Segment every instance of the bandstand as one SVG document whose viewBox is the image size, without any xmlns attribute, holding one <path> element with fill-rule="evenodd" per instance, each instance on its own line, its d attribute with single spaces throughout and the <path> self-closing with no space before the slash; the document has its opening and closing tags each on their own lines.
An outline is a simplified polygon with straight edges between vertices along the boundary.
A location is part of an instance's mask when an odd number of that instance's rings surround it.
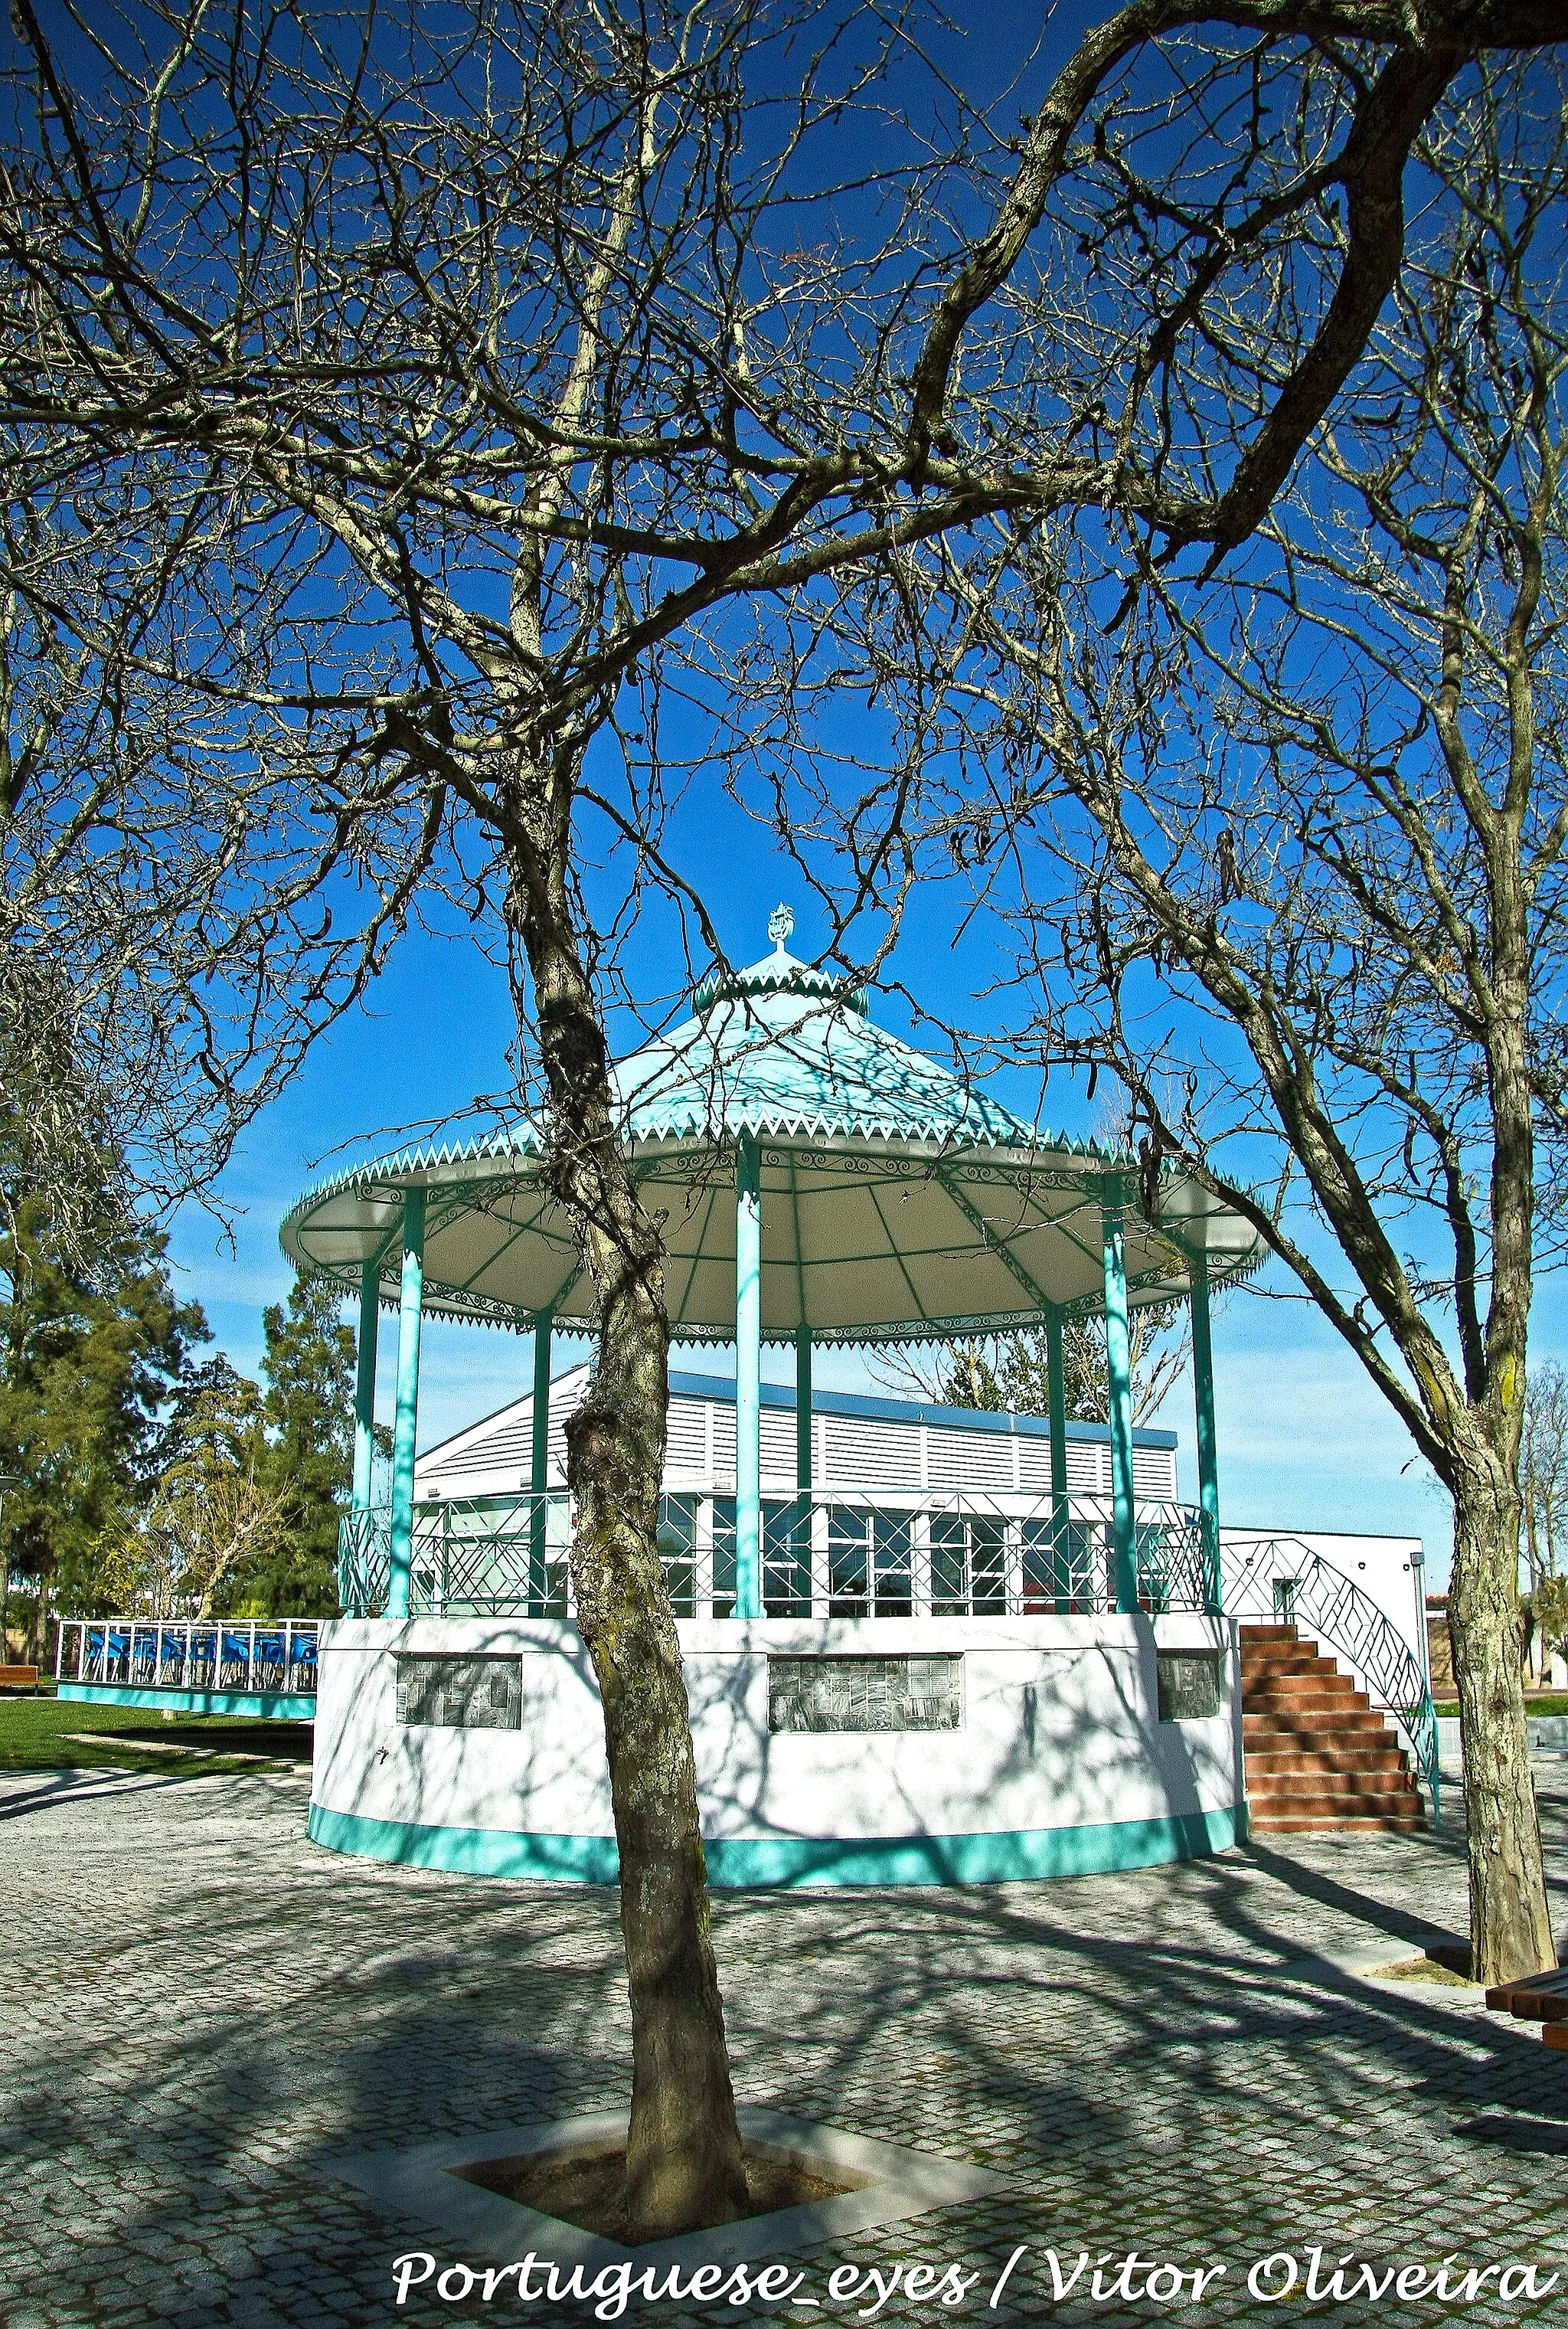
<svg viewBox="0 0 1568 2329">
<path fill-rule="evenodd" d="M 699 985 L 689 1021 L 621 1063 L 617 1090 L 643 1201 L 664 1217 L 670 1322 L 676 1342 L 735 1344 L 734 1470 L 718 1495 L 664 1497 L 660 1534 L 685 1660 L 710 1881 L 718 1885 L 979 1881 L 1141 1865 L 1224 1848 L 1244 1830 L 1235 1626 L 1221 1614 L 1208 1292 L 1256 1259 L 1255 1232 L 1187 1175 L 1166 1174 L 1149 1220 L 1129 1156 L 1038 1132 L 875 1023 L 866 1004 L 789 954 L 782 909 L 762 962 Z M 482 1873 L 613 1882 L 617 1869 L 596 1692 L 569 1608 L 569 1496 L 550 1470 L 550 1340 L 557 1328 L 592 1328 L 591 1292 L 568 1225 L 540 1178 L 542 1127 L 526 1122 L 468 1144 L 409 1151 L 361 1166 L 303 1196 L 282 1225 L 286 1254 L 359 1293 L 357 1466 L 339 1562 L 344 1617 L 323 1627 L 311 1834 L 338 1850 Z M 922 1477 L 815 1477 L 812 1353 L 1043 1325 L 1048 1355 L 1049 1426 L 1016 1440 L 1000 1485 L 962 1447 L 921 1457 Z M 531 1485 L 520 1495 L 415 1496 L 420 1327 L 425 1310 L 532 1333 Z M 1191 1303 L 1199 1504 L 1150 1495 L 1135 1472 L 1127 1320 L 1140 1303 Z M 1109 1471 L 1091 1493 L 1073 1485 L 1065 1410 L 1063 1327 L 1103 1314 L 1109 1378 Z M 794 1493 L 763 1495 L 762 1344 L 793 1348 Z M 382 1306 L 399 1317 L 390 1497 L 371 1500 L 377 1325 Z"/>
</svg>

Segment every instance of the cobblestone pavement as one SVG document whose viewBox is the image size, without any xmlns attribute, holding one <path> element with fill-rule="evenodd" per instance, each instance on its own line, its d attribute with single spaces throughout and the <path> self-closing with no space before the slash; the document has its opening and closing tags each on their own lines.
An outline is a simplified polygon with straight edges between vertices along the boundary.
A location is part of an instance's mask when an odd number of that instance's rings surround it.
<svg viewBox="0 0 1568 2329">
<path fill-rule="evenodd" d="M 751 2101 L 1001 2169 L 1010 2189 L 802 2258 L 819 2306 L 784 2305 L 790 2321 L 1515 2321 L 1568 2315 L 1568 2059 L 1457 1990 L 1369 1981 L 1323 1957 L 1407 1957 L 1433 1928 L 1464 1924 L 1463 1844 L 1454 1817 L 1441 1837 L 1272 1838 L 1210 1861 L 1048 1886 L 720 1897 L 714 1915 L 739 2094 Z M 427 2286 L 394 2309 L 390 2260 L 402 2249 L 450 2250 L 417 2221 L 391 2222 L 322 2168 L 338 2152 L 399 2146 L 624 2101 L 629 2051 L 612 1893 L 465 1880 L 337 1859 L 305 1841 L 303 1780 L 65 1773 L 0 1784 L 5 2219 L 0 2290 L 4 2329 L 78 2329 L 78 2324 L 313 2324 L 512 2318 L 591 2321 L 593 2305 L 441 2302 Z M 1495 2270 L 1472 2300 L 1262 2305 L 1245 2287 L 1254 2259 L 1312 2248 L 1385 2268 L 1460 2253 L 1451 2271 L 1516 2260 L 1563 2275 L 1555 2297 L 1504 2301 Z M 1046 2250 L 1227 2268 L 1197 2304 L 1084 2300 L 1090 2272 L 1056 2305 Z M 960 2306 L 827 2298 L 830 2269 L 850 2259 L 866 2267 L 954 2262 L 980 2276 Z M 1568 1920 L 1568 1765 L 1539 1767 L 1559 1924 Z M 766 2318 L 766 2307 L 697 2309 L 675 2300 L 633 2312 L 671 2325 Z M 1011 2251 L 1027 2248 L 999 2305 L 985 2301 Z"/>
</svg>

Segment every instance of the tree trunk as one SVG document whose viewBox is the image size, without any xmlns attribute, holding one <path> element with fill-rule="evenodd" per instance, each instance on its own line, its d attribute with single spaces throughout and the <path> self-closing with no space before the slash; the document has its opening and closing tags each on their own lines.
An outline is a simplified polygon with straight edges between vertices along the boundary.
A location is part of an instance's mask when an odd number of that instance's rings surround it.
<svg viewBox="0 0 1568 2329">
<path fill-rule="evenodd" d="M 665 1442 L 669 1333 L 659 1231 L 643 1208 L 615 1124 L 606 1046 L 567 898 L 563 853 L 512 846 L 512 909 L 530 963 L 539 1041 L 552 1100 L 550 1182 L 574 1220 L 597 1299 L 598 1346 L 589 1393 L 568 1423 L 568 1479 L 577 1507 L 571 1560 L 578 1626 L 600 1688 L 620 1869 L 620 1910 L 630 1994 L 634 2063 L 626 2182 L 634 2239 L 643 2240 L 730 2221 L 746 2212 L 746 2191 L 709 1923 L 689 1711 L 676 1628 L 656 1539 Z"/>
<path fill-rule="evenodd" d="M 1529 1765 L 1518 1641 L 1517 1569 L 1520 1498 L 1505 1465 L 1473 1453 L 1458 1474 L 1454 1495 L 1455 1540 L 1449 1615 L 1465 1766 L 1473 1974 L 1488 1985 L 1520 1978 L 1557 1963 L 1545 1892 L 1537 1808 Z"/>
<path fill-rule="evenodd" d="M 599 1353 L 590 1393 L 568 1423 L 568 1475 L 578 1505 L 573 1559 L 579 1627 L 600 1684 L 620 1865 L 620 1907 L 630 1991 L 634 2057 L 627 2195 L 636 2236 L 644 2239 L 729 2221 L 746 2211 L 746 2191 L 709 1925 L 688 1704 L 676 1629 L 656 1541 L 657 1504 L 664 1447 L 668 1334 L 658 1282 L 629 1274 L 601 1295 Z"/>
</svg>

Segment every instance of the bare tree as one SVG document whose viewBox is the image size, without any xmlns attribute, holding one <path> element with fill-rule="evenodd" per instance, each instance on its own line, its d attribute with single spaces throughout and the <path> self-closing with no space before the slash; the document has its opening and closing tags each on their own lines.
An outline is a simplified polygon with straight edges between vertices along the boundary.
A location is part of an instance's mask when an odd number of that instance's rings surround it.
<svg viewBox="0 0 1568 2329">
<path fill-rule="evenodd" d="M 268 878 L 281 911 L 331 913 L 361 881 L 389 930 L 434 888 L 501 929 L 517 971 L 519 1024 L 548 1096 L 550 1184 L 577 1225 L 600 1324 L 596 1377 L 569 1429 L 576 1602 L 604 1702 L 634 2035 L 629 2205 L 645 2234 L 722 2220 L 744 2205 L 679 1653 L 655 1542 L 669 1346 L 659 1226 L 642 1205 L 614 1104 L 604 1023 L 628 913 L 661 887 L 720 951 L 703 907 L 667 849 L 662 702 L 677 672 L 709 712 L 746 640 L 739 603 L 787 607 L 806 633 L 841 592 L 900 591 L 906 550 L 952 528 L 1083 506 L 1134 512 L 1172 542 L 1244 541 L 1355 361 L 1400 265 L 1402 174 L 1413 137 L 1479 42 L 1539 44 L 1559 29 L 1543 0 L 1411 8 L 1380 0 L 1242 0 L 1214 9 L 1139 0 L 1087 33 L 1020 123 L 1012 94 L 983 121 L 895 24 L 737 1 L 629 13 L 549 0 L 471 0 L 447 10 L 148 7 L 72 18 L 72 76 L 29 0 L 18 0 L 0 236 L 6 297 L 5 422 L 49 444 L 72 476 L 223 495 L 241 520 L 190 601 L 192 628 L 149 666 L 231 713 L 231 751 L 264 773 L 292 819 Z M 1257 316 L 1291 226 L 1344 194 L 1340 281 L 1294 372 L 1256 365 L 1212 465 L 1199 453 L 1180 489 L 1147 444 L 1196 341 L 1178 288 L 1158 277 L 1131 343 L 1086 328 L 1071 190 L 1113 175 L 1121 111 L 1133 101 L 1181 126 L 1167 172 L 1213 231 L 1205 277 Z M 900 844 L 906 770 L 860 800 L 848 887 L 833 897 L 831 958 L 849 980 L 884 961 L 914 868 Z M 1296 96 L 1322 149 L 1271 176 L 1265 237 L 1233 231 L 1231 128 L 1268 175 L 1274 108 Z M 596 912 L 592 836 L 624 849 L 622 893 Z M 934 108 L 935 146 L 908 135 L 914 77 Z M 1104 394 L 1124 364 L 1138 428 L 1114 426 Z M 848 120 L 890 157 L 869 171 Z"/>
<path fill-rule="evenodd" d="M 1519 1477 L 1523 1508 L 1526 1589 L 1533 1597 L 1544 1580 L 1560 1575 L 1556 1549 L 1568 1514 L 1568 1381 L 1558 1363 L 1549 1362 L 1532 1368 L 1526 1391 L 1521 1441 Z"/>
<path fill-rule="evenodd" d="M 1562 1652 L 1568 1645 L 1568 1579 L 1559 1576 L 1547 1576 L 1535 1587 L 1531 1595 L 1531 1616 L 1534 1628 L 1542 1645 L 1541 1670 L 1543 1681 L 1548 1677 L 1550 1653 Z"/>
<path fill-rule="evenodd" d="M 241 1561 L 267 1558 L 286 1533 L 285 1489 L 269 1462 L 261 1392 L 221 1354 L 200 1370 L 180 1396 L 166 1431 L 156 1491 L 137 1531 L 138 1543 L 125 1546 L 123 1560 L 136 1570 L 137 1603 L 157 1616 L 183 1615 L 211 1618 L 225 1579 Z"/>
<path fill-rule="evenodd" d="M 192 1193 L 205 1202 L 239 1133 L 275 1095 L 315 1035 L 354 999 L 380 960 L 392 927 L 385 868 L 368 863 L 339 883 L 330 917 L 313 891 L 296 891 L 302 834 L 286 776 L 241 750 L 209 687 L 210 668 L 178 669 L 188 644 L 222 634 L 221 590 L 235 526 L 232 503 L 202 475 L 80 465 L 79 451 L 20 430 L 0 471 L 0 1204 L 9 1217 L 20 1193 L 46 1193 L 61 1238 L 89 1234 L 108 1178 L 125 1203 L 162 1212 Z"/>
<path fill-rule="evenodd" d="M 1106 590 L 1107 534 L 1017 537 L 966 561 L 949 548 L 927 582 L 956 612 L 946 683 L 991 745 L 989 792 L 924 804 L 932 840 L 979 809 L 998 827 L 987 898 L 1015 919 L 1021 990 L 1034 997 L 1027 1054 L 1111 1069 L 1131 1096 L 1151 1203 L 1162 1159 L 1178 1159 L 1243 1212 L 1355 1353 L 1452 1497 L 1456 1549 L 1450 1605 L 1468 1773 L 1472 1930 L 1479 1978 L 1501 1980 L 1554 1962 L 1516 1645 L 1527 1326 L 1538 1231 L 1555 1244 L 1564 1132 L 1563 851 L 1568 834 L 1568 719 L 1562 470 L 1568 320 L 1558 223 L 1568 178 L 1560 71 L 1544 63 L 1479 72 L 1441 106 L 1417 144 L 1424 210 L 1396 294 L 1289 490 L 1225 576 L 1181 581 L 1136 533 L 1122 534 L 1122 586 Z M 1272 366 L 1290 371 L 1318 309 L 1302 264 L 1278 316 Z M 1122 156 L 1129 213 L 1157 240 L 1167 192 Z M 1342 262 L 1345 215 L 1323 203 L 1313 258 Z"/>
<path fill-rule="evenodd" d="M 890 1348 L 873 1363 L 887 1386 L 918 1398 L 972 1407 L 1043 1416 L 1049 1412 L 1048 1357 L 1043 1328 L 999 1335 Z M 1153 1416 L 1187 1365 L 1190 1346 L 1183 1305 L 1146 1304 L 1135 1306 L 1129 1316 L 1129 1366 L 1133 1421 L 1140 1424 Z M 1063 1325 L 1064 1412 L 1069 1420 L 1104 1423 L 1109 1420 L 1109 1382 L 1103 1320 L 1069 1318 Z"/>
</svg>

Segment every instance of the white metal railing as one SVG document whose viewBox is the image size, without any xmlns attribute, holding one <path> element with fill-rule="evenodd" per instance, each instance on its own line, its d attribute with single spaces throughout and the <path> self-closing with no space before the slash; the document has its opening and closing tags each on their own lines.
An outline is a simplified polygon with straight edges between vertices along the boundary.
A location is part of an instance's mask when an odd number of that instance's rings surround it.
<svg viewBox="0 0 1568 2329">
<path fill-rule="evenodd" d="M 70 1617 L 60 1619 L 56 1652 L 56 1680 L 139 1689 L 298 1696 L 316 1693 L 318 1620 L 161 1620 L 127 1617 L 107 1618 Z"/>
<path fill-rule="evenodd" d="M 938 1616 L 1016 1614 L 1091 1614 L 1117 1608 L 1111 1500 L 1075 1495 L 1060 1520 L 1049 1498 L 954 1495 L 763 1500 L 762 1604 L 769 1616 Z M 410 1613 L 454 1616 L 568 1615 L 571 1604 L 568 1556 L 572 1513 L 566 1492 L 429 1501 L 414 1506 L 409 1574 Z M 735 1498 L 727 1495 L 668 1494 L 661 1499 L 660 1543 L 676 1616 L 728 1617 L 735 1610 Z M 1141 1499 L 1134 1509 L 1138 1604 L 1148 1611 L 1212 1610 L 1217 1606 L 1197 1509 L 1170 1501 Z M 340 1600 L 351 1614 L 377 1615 L 386 1607 L 390 1570 L 389 1506 L 345 1514 L 340 1540 Z"/>
</svg>

